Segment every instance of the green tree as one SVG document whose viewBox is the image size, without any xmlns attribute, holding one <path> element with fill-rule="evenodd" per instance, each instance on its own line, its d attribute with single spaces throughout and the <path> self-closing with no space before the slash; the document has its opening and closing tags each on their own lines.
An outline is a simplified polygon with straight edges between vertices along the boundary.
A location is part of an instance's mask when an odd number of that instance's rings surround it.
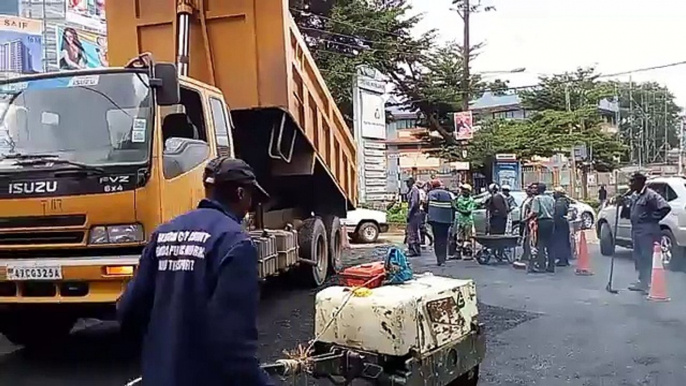
<svg viewBox="0 0 686 386">
<path fill-rule="evenodd" d="M 452 113 L 461 110 L 462 100 L 463 65 L 462 47 L 455 43 L 437 46 L 434 41 L 434 30 L 417 37 L 413 36 L 412 31 L 422 17 L 411 14 L 411 9 L 406 0 L 397 0 L 379 5 L 367 0 L 335 0 L 330 10 L 319 1 L 309 0 L 309 5 L 303 3 L 304 7 L 317 6 L 328 14 L 302 18 L 299 27 L 308 37 L 307 41 L 324 76 L 328 86 L 347 119 L 352 122 L 352 100 L 351 87 L 356 69 L 360 64 L 375 68 L 385 74 L 394 86 L 396 96 L 407 108 L 417 111 L 423 125 L 433 132 L 439 133 L 444 143 L 454 143 Z M 478 75 L 470 77 L 471 94 L 478 96 L 485 89 L 501 90 L 508 85 L 500 80 L 487 84 Z M 472 59 L 477 56 L 480 45 L 475 45 L 471 51 Z"/>
<path fill-rule="evenodd" d="M 540 156 L 548 156 L 558 152 L 570 153 L 573 146 L 586 146 L 589 155 L 588 162 L 577 164 L 582 168 L 592 166 L 597 170 L 606 171 L 617 167 L 617 158 L 625 154 L 627 149 L 622 145 L 618 136 L 605 132 L 602 127 L 606 121 L 599 107 L 601 100 L 613 100 L 615 96 L 615 88 L 612 83 L 602 82 L 594 68 L 581 68 L 573 72 L 541 77 L 539 86 L 530 90 L 521 92 L 522 104 L 525 108 L 536 112 L 529 121 L 528 138 L 536 138 L 536 150 Z"/>
<path fill-rule="evenodd" d="M 382 70 L 393 67 L 400 62 L 411 62 L 432 44 L 432 31 L 419 38 L 413 38 L 412 31 L 421 17 L 409 15 L 410 7 L 405 0 L 397 0 L 381 6 L 372 1 L 362 0 L 292 0 L 293 14 L 324 77 L 327 85 L 347 120 L 352 123 L 352 88 L 353 78 L 358 66 L 364 65 Z"/>
</svg>

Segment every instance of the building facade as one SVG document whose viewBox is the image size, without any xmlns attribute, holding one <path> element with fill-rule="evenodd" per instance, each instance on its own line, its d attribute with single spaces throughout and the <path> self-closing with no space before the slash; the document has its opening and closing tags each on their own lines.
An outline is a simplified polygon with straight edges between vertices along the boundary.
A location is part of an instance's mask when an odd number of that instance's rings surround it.
<svg viewBox="0 0 686 386">
<path fill-rule="evenodd" d="M 403 195 L 408 191 L 405 182 L 411 176 L 420 181 L 425 182 L 435 178 L 440 179 L 448 189 L 455 190 L 464 179 L 464 172 L 469 169 L 468 163 L 460 162 L 447 162 L 437 157 L 433 157 L 429 154 L 433 147 L 427 140 L 423 139 L 426 135 L 430 135 L 426 129 L 421 127 L 416 113 L 398 105 L 397 100 L 391 99 L 387 107 L 387 112 L 390 117 L 387 127 L 386 139 L 388 165 L 387 176 L 387 190 Z"/>
<path fill-rule="evenodd" d="M 470 103 L 470 107 L 477 121 L 482 121 L 490 119 L 506 119 L 523 120 L 531 117 L 534 111 L 528 110 L 523 107 L 521 98 L 516 93 L 501 95 L 496 95 L 490 92 L 485 92 L 482 97 L 477 99 Z M 604 99 L 598 103 L 598 110 L 604 121 L 603 127 L 603 131 L 610 133 L 617 133 L 617 116 L 619 112 L 619 106 L 617 102 Z"/>
<path fill-rule="evenodd" d="M 0 71 L 5 72 L 29 73 L 33 72 L 32 63 L 32 57 L 30 51 L 23 41 L 18 39 L 16 40 L 4 42 L 0 44 Z"/>
</svg>

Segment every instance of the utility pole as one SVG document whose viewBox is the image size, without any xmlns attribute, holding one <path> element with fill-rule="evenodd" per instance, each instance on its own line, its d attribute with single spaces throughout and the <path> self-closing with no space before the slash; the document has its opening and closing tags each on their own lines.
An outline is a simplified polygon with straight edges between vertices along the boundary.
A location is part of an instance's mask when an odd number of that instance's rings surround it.
<svg viewBox="0 0 686 386">
<path fill-rule="evenodd" d="M 635 159 L 634 156 L 634 139 L 633 124 L 634 120 L 633 111 L 633 106 L 632 83 L 632 79 L 630 75 L 629 80 L 629 104 L 630 102 L 629 111 L 629 124 L 630 136 L 629 134 L 630 140 L 630 162 L 632 165 Z"/>
<path fill-rule="evenodd" d="M 575 145 L 576 144 L 572 143 L 570 155 L 571 160 L 570 183 L 572 198 L 576 198 L 576 168 L 575 149 Z M 571 113 L 571 99 L 569 89 L 569 83 L 565 83 L 565 98 L 566 102 L 567 112 Z M 573 131 L 573 126 L 570 122 L 569 129 L 569 134 L 571 138 Z"/>
<path fill-rule="evenodd" d="M 470 40 L 470 19 L 471 9 L 470 0 L 463 0 L 463 9 L 462 13 L 463 25 L 463 78 L 462 82 L 463 94 L 463 104 L 462 108 L 464 112 L 469 110 L 469 104 L 471 96 L 470 93 L 470 57 L 471 53 Z"/>
<path fill-rule="evenodd" d="M 679 138 L 679 142 L 678 165 L 678 175 L 683 175 L 683 161 L 684 139 L 684 122 L 686 119 L 685 117 L 680 117 L 679 134 L 678 132 Z"/>
</svg>

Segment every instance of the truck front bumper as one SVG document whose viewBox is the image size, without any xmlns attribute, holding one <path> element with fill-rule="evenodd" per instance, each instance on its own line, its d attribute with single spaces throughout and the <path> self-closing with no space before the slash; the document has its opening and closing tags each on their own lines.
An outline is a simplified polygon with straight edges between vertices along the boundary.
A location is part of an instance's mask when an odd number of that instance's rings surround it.
<svg viewBox="0 0 686 386">
<path fill-rule="evenodd" d="M 83 303 L 98 304 L 109 303 L 114 304 L 131 278 L 141 255 L 69 257 L 22 259 L 0 259 L 0 308 L 15 304 L 46 304 L 65 303 L 74 304 Z M 56 279 L 45 280 L 41 279 L 15 280 L 8 278 L 8 270 L 35 268 L 49 267 L 53 269 L 58 269 L 61 274 L 61 279 Z"/>
</svg>

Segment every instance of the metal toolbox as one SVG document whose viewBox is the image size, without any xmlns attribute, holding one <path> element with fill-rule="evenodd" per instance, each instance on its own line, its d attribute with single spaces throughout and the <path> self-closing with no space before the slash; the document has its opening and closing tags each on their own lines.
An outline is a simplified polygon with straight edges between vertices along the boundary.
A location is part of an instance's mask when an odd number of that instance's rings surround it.
<svg viewBox="0 0 686 386">
<path fill-rule="evenodd" d="M 277 265 L 277 258 L 276 237 L 267 232 L 259 231 L 250 232 L 251 238 L 257 249 L 259 277 L 264 278 L 274 275 L 278 272 Z"/>
</svg>

